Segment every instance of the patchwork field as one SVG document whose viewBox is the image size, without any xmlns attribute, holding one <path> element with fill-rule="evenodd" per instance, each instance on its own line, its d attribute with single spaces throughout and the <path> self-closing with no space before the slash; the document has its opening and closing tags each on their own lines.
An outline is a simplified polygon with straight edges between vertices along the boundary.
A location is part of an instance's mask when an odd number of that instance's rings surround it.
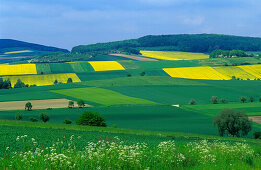
<svg viewBox="0 0 261 170">
<path fill-rule="evenodd" d="M 244 80 L 253 80 L 260 79 L 261 77 L 261 65 L 253 65 L 247 66 L 249 65 L 245 66 L 233 66 L 213 67 L 206 66 L 200 67 L 193 67 L 173 68 L 164 68 L 163 70 L 172 77 L 182 78 L 193 79 L 199 79 L 218 80 L 229 80 L 233 78 L 231 77 L 238 78 Z"/>
<path fill-rule="evenodd" d="M 71 78 L 73 82 L 81 82 L 81 81 L 75 73 L 60 73 L 62 74 L 57 74 L 39 75 L 33 75 L 15 76 L 3 76 L 2 78 L 5 80 L 9 79 L 11 82 L 13 88 L 14 86 L 18 79 L 19 79 L 26 84 L 31 85 L 44 86 L 49 85 L 53 85 L 55 80 L 62 83 L 67 83 L 68 78 Z"/>
<path fill-rule="evenodd" d="M 144 56 L 148 57 L 153 58 L 164 60 L 191 60 L 204 59 L 208 59 L 209 57 L 208 55 L 201 53 L 196 53 L 182 52 L 158 51 L 140 51 L 143 57 Z"/>
<path fill-rule="evenodd" d="M 0 103 L 0 111 L 9 110 L 23 110 L 25 109 L 25 105 L 27 102 L 31 102 L 33 107 L 32 109 L 39 109 L 56 108 L 67 108 L 68 106 L 68 102 L 71 100 L 65 99 L 48 99 L 46 100 L 35 100 L 19 101 L 1 102 Z M 86 105 L 86 107 L 90 107 L 90 105 Z"/>
<path fill-rule="evenodd" d="M 110 90 L 99 88 L 94 87 L 91 87 L 87 88 L 78 88 L 70 89 L 58 90 L 54 90 L 50 91 L 53 92 L 64 95 L 69 96 L 75 98 L 81 99 L 86 101 L 90 101 L 96 103 L 104 105 L 150 105 L 157 104 L 157 103 L 142 99 L 126 96 L 116 92 Z"/>
<path fill-rule="evenodd" d="M 0 75 L 20 75 L 33 74 L 37 74 L 36 65 L 34 64 L 20 64 L 16 65 L 0 65 Z"/>
<path fill-rule="evenodd" d="M 119 63 L 115 61 L 92 61 L 94 62 L 89 62 L 95 71 L 103 71 L 118 70 L 125 70 L 123 66 Z"/>
</svg>

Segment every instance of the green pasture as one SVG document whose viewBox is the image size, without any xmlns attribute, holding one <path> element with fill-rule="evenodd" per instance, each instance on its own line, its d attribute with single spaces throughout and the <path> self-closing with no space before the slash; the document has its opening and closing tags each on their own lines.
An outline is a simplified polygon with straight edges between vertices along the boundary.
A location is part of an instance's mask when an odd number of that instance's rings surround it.
<svg viewBox="0 0 261 170">
<path fill-rule="evenodd" d="M 84 101 L 89 101 L 100 104 L 105 105 L 132 105 L 147 104 L 151 105 L 153 104 L 157 104 L 157 103 L 142 99 L 126 96 L 116 92 L 110 90 L 99 88 L 94 87 L 91 87 L 87 88 L 78 88 L 70 89 L 58 90 L 54 90 L 50 91 L 53 92 L 64 95 L 79 99 L 86 100 Z"/>
<path fill-rule="evenodd" d="M 209 104 L 201 105 L 203 104 L 195 105 L 183 105 L 182 107 L 183 109 L 197 112 L 202 113 L 208 115 L 214 115 L 218 114 L 221 110 L 229 108 L 230 109 L 234 109 L 242 111 L 246 113 L 247 115 L 252 116 L 261 116 L 261 102 L 256 102 L 250 103 L 252 102 L 246 103 L 242 103 L 238 102 L 239 103 L 216 104 Z"/>
</svg>

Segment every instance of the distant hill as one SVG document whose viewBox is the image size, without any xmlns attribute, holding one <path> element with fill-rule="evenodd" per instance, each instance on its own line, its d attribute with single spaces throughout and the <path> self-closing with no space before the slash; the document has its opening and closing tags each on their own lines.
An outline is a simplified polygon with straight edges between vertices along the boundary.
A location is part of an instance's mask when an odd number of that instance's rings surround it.
<svg viewBox="0 0 261 170">
<path fill-rule="evenodd" d="M 83 53 L 98 52 L 98 51 L 102 52 L 114 50 L 126 51 L 132 51 L 132 49 L 137 49 L 154 50 L 173 51 L 196 52 L 210 53 L 216 49 L 228 50 L 232 50 L 234 49 L 238 50 L 251 51 L 261 51 L 261 38 L 250 37 L 234 36 L 230 35 L 210 34 L 179 34 L 177 35 L 150 35 L 135 39 L 120 41 L 111 42 L 105 43 L 100 43 L 88 45 L 83 45 L 77 46 L 72 49 L 72 53 Z"/>
<path fill-rule="evenodd" d="M 51 52 L 69 52 L 68 50 L 54 47 L 41 45 L 32 43 L 25 42 L 11 39 L 0 39 L 0 52 L 6 52 L 12 49 L 19 50 L 17 49 L 26 50 L 40 51 Z"/>
</svg>

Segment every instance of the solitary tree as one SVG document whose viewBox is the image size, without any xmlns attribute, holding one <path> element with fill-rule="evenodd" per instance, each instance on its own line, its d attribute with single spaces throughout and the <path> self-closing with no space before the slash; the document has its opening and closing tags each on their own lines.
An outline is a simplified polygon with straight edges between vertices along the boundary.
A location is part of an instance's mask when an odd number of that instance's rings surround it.
<svg viewBox="0 0 261 170">
<path fill-rule="evenodd" d="M 72 83 L 73 82 L 72 78 L 68 78 L 67 83 Z"/>
<path fill-rule="evenodd" d="M 241 102 L 245 103 L 247 99 L 246 98 L 242 96 L 240 99 Z"/>
<path fill-rule="evenodd" d="M 220 136 L 224 136 L 226 134 L 230 135 L 234 137 L 246 136 L 251 130 L 252 128 L 252 121 L 248 119 L 248 116 L 242 112 L 236 110 L 230 109 L 225 109 L 221 111 L 220 114 L 216 115 L 213 121 L 214 126 L 216 126 L 217 125 Z"/>
<path fill-rule="evenodd" d="M 70 108 L 74 107 L 74 101 L 69 101 L 68 104 L 69 109 Z"/>
<path fill-rule="evenodd" d="M 211 100 L 213 104 L 217 104 L 218 102 L 218 97 L 216 96 L 212 96 Z"/>
<path fill-rule="evenodd" d="M 140 73 L 141 76 L 145 76 L 146 73 L 144 71 Z"/>
<path fill-rule="evenodd" d="M 98 113 L 96 112 L 86 111 L 88 112 L 83 112 L 81 116 L 77 119 L 76 124 L 79 125 L 96 126 L 101 126 L 106 127 L 105 119 Z"/>
<path fill-rule="evenodd" d="M 77 102 L 78 107 L 81 108 L 85 106 L 85 102 L 81 99 L 80 98 Z"/>
<path fill-rule="evenodd" d="M 39 117 L 40 117 L 40 118 L 45 124 L 48 120 L 49 121 L 50 118 L 48 114 L 44 113 L 41 113 Z"/>
<path fill-rule="evenodd" d="M 32 110 L 32 106 L 31 102 L 27 102 L 25 105 L 25 110 L 29 111 Z"/>
<path fill-rule="evenodd" d="M 193 99 L 191 99 L 189 103 L 191 105 L 195 105 L 196 103 L 197 102 Z"/>
</svg>

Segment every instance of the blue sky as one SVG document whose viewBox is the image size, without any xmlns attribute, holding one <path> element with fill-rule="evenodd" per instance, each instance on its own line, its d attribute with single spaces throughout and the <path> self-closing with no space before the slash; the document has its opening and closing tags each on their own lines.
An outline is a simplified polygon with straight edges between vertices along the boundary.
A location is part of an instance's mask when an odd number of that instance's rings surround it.
<svg viewBox="0 0 261 170">
<path fill-rule="evenodd" d="M 9 38 L 36 43 L 70 49 L 74 46 L 82 44 L 87 44 L 137 38 L 146 35 L 177 34 L 184 33 L 214 33 L 261 37 L 261 0 L 45 0 L 41 1 L 31 0 L 0 0 L 0 38 Z"/>
</svg>

